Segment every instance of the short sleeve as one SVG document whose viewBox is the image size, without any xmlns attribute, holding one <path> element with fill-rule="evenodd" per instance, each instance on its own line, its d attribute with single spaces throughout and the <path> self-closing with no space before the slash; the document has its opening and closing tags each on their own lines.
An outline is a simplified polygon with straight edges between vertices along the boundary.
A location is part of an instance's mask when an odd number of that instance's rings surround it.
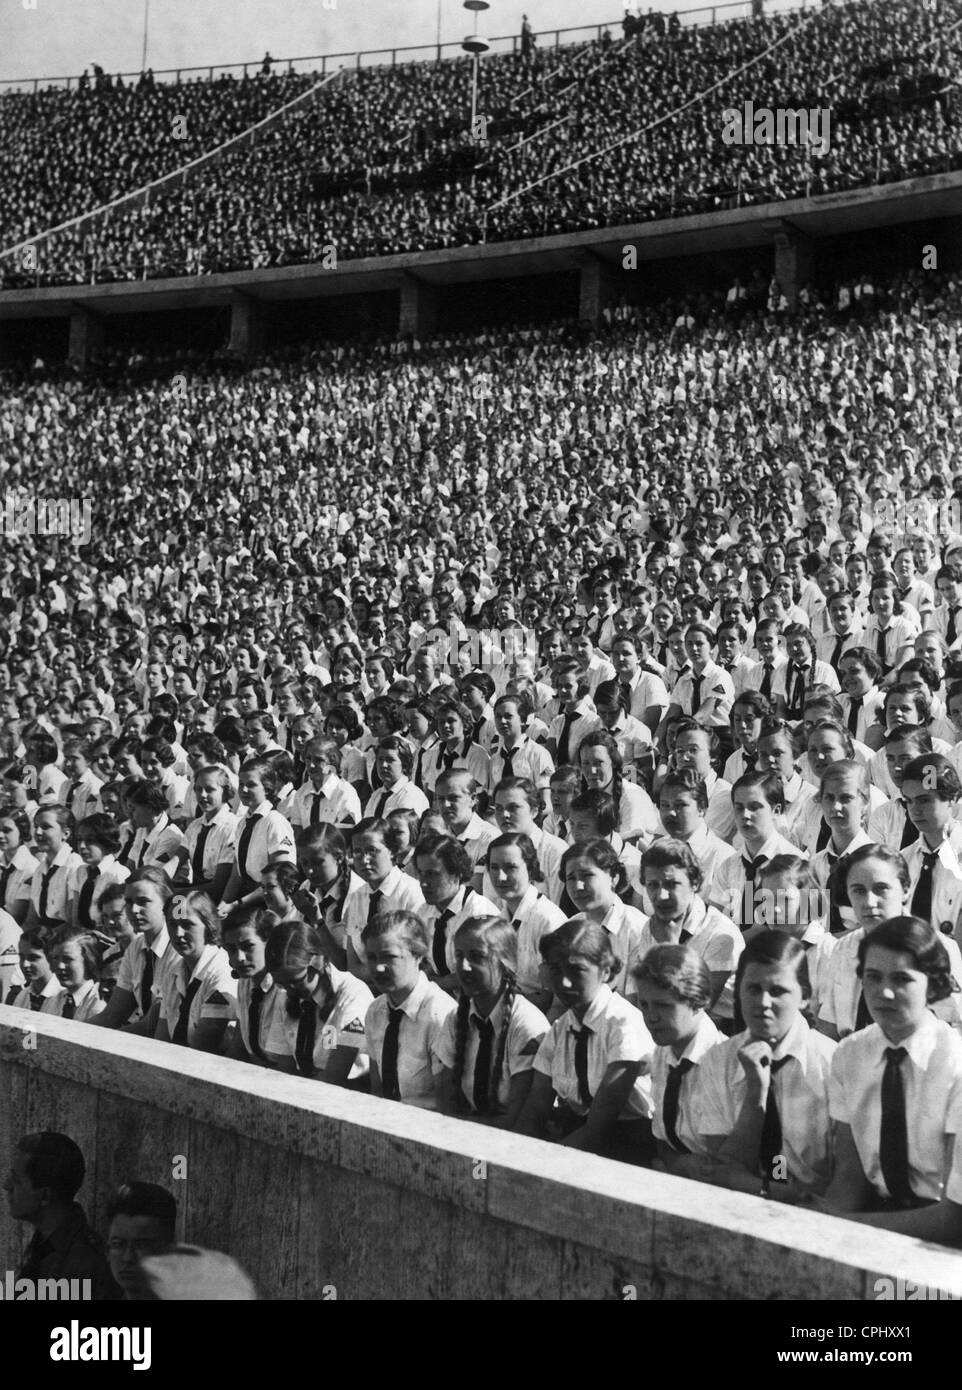
<svg viewBox="0 0 962 1390">
<path fill-rule="evenodd" d="M 115 988 L 125 990 L 132 994 L 136 994 L 136 970 L 135 961 L 140 949 L 139 942 L 135 941 L 129 945 L 122 958 Z"/>
<path fill-rule="evenodd" d="M 698 1116 L 701 1136 L 727 1136 L 732 1126 L 732 1099 L 725 1084 L 726 1061 L 725 1048 L 720 1046 L 710 1052 L 696 1070 L 697 1104 L 690 1112 Z"/>
<path fill-rule="evenodd" d="M 632 1018 L 628 1015 L 619 1014 L 609 1018 L 605 1032 L 605 1055 L 608 1063 L 623 1062 L 641 1062 L 650 1058 L 655 1048 L 639 1012 L 637 1019 Z"/>
<path fill-rule="evenodd" d="M 847 1059 L 850 1049 L 841 1046 L 833 1056 L 830 1069 L 828 1094 L 830 1118 L 837 1123 L 851 1124 L 851 1110 L 846 1083 Z"/>
<path fill-rule="evenodd" d="M 456 1055 L 456 1041 L 457 1013 L 455 1012 L 445 1019 L 437 1040 L 437 1055 L 442 1066 L 449 1069 L 453 1069 Z"/>
<path fill-rule="evenodd" d="M 954 1203 L 962 1206 L 962 1086 L 956 1084 L 952 1100 L 947 1112 L 946 1125 L 946 1133 L 954 1135 L 951 1167 L 945 1189 L 945 1196 Z"/>
<path fill-rule="evenodd" d="M 558 1024 L 556 1023 L 547 1032 L 541 1042 L 533 1061 L 533 1069 L 551 1078 L 553 1072 L 553 1065 L 556 1053 L 558 1037 Z"/>
<path fill-rule="evenodd" d="M 741 954 L 743 944 L 740 936 L 736 939 L 731 931 L 720 929 L 713 934 L 703 957 L 707 970 L 717 972 L 734 970 Z"/>
<path fill-rule="evenodd" d="M 510 1077 L 532 1070 L 541 1043 L 548 1033 L 548 1025 L 547 1020 L 542 1013 L 523 999 L 516 1001 L 515 1008 L 510 1027 L 509 1052 L 507 1067 Z"/>
</svg>

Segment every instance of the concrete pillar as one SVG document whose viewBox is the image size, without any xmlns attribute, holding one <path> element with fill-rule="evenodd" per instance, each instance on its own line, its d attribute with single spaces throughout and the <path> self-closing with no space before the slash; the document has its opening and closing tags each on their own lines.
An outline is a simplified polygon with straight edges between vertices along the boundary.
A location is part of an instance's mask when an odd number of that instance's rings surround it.
<svg viewBox="0 0 962 1390">
<path fill-rule="evenodd" d="M 579 289 L 579 318 L 581 322 L 596 328 L 603 322 L 603 311 L 616 296 L 617 288 L 617 272 L 607 261 L 589 252 L 581 265 Z"/>
<path fill-rule="evenodd" d="M 795 310 L 799 291 L 811 280 L 814 248 L 811 239 L 793 228 L 785 226 L 774 236 L 774 275 L 791 309 Z"/>
<path fill-rule="evenodd" d="M 400 288 L 398 334 L 402 337 L 413 336 L 421 341 L 434 333 L 437 323 L 437 293 L 435 287 L 406 271 L 402 277 Z"/>
<path fill-rule="evenodd" d="M 70 365 L 80 370 L 85 370 L 92 359 L 98 357 L 102 351 L 104 339 L 104 322 L 101 316 L 85 308 L 74 306 L 71 310 L 69 330 L 68 359 Z"/>
<path fill-rule="evenodd" d="M 259 350 L 262 338 L 262 315 L 259 303 L 250 297 L 235 293 L 231 306 L 231 316 L 229 350 L 237 357 L 245 360 L 255 355 Z"/>
</svg>

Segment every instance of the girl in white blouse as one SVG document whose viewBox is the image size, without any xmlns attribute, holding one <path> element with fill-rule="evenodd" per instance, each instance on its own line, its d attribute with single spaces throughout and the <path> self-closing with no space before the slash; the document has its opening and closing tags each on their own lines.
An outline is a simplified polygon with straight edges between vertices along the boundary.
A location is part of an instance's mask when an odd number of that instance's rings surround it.
<svg viewBox="0 0 962 1390">
<path fill-rule="evenodd" d="M 692 1153 L 708 1157 L 709 1151 L 701 1135 L 697 1105 L 697 1069 L 709 1051 L 725 1040 L 707 1013 L 712 993 L 711 976 L 702 958 L 689 945 L 669 944 L 654 946 L 632 972 L 639 1008 L 656 1046 L 652 1061 L 653 1132 L 657 1147 L 657 1166 L 674 1172 L 680 1155 Z"/>
<path fill-rule="evenodd" d="M 962 1039 L 948 1024 L 934 1015 L 930 1005 L 959 991 L 941 938 L 931 925 L 913 916 L 899 916 L 884 922 L 859 942 L 858 971 L 872 1024 L 842 1040 L 832 1062 L 830 1103 L 835 1129 L 835 1174 L 819 1208 L 857 1221 L 932 1240 L 955 1244 L 962 1238 L 962 1156 L 958 1139 L 962 1128 Z"/>
</svg>

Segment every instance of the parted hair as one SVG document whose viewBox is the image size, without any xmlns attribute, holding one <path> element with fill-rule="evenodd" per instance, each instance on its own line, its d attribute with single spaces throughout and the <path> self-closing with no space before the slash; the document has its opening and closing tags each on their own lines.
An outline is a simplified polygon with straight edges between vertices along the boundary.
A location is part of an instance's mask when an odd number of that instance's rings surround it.
<svg viewBox="0 0 962 1390">
<path fill-rule="evenodd" d="M 949 957 L 937 931 L 931 924 L 911 915 L 906 915 L 888 919 L 862 938 L 858 947 L 857 977 L 862 978 L 869 949 L 879 947 L 910 955 L 914 958 L 917 969 L 928 976 L 927 1002 L 931 1004 L 947 998 L 961 989 L 952 972 Z"/>
<path fill-rule="evenodd" d="M 632 970 L 631 975 L 636 984 L 646 983 L 669 992 L 676 1000 L 695 1010 L 704 1010 L 711 1000 L 711 982 L 709 973 L 701 956 L 688 945 L 667 944 L 654 946 Z"/>
<path fill-rule="evenodd" d="M 501 966 L 502 980 L 500 996 L 504 1005 L 502 1020 L 490 1076 L 486 1114 L 494 1113 L 497 1106 L 497 1095 L 504 1066 L 511 1017 L 517 992 L 517 936 L 515 930 L 504 917 L 474 916 L 465 920 L 455 934 L 455 941 L 470 932 L 479 935 Z M 453 1069 L 454 1082 L 459 1095 L 463 1095 L 461 1087 L 470 1021 L 470 999 L 463 991 L 459 998 L 455 1027 L 455 1055 Z"/>
<path fill-rule="evenodd" d="M 617 975 L 623 964 L 612 948 L 610 935 L 602 926 L 581 915 L 569 919 L 553 931 L 543 936 L 538 946 L 542 957 L 549 965 L 553 956 L 561 955 L 567 958 L 576 952 L 608 974 L 609 979 Z"/>
</svg>

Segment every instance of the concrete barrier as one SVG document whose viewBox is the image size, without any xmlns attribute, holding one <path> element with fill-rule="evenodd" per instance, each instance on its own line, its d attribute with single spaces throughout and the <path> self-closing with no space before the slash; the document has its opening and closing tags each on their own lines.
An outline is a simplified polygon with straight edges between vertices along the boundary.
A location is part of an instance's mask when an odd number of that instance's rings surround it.
<svg viewBox="0 0 962 1390">
<path fill-rule="evenodd" d="M 454 1299 L 525 1300 L 726 1299 L 871 1300 L 877 1278 L 900 1279 L 948 1295 L 962 1296 L 962 1262 L 954 1251 L 502 1133 L 481 1126 L 128 1035 L 0 1006 L 0 1171 L 6 1172 L 17 1136 L 43 1128 L 63 1130 L 81 1144 L 89 1170 L 80 1199 L 99 1230 L 112 1188 L 129 1177 L 158 1182 L 177 1193 L 182 1237 L 235 1254 L 269 1300 Z M 25 1231 L 9 1219 L 4 1201 L 0 1224 L 0 1270 L 17 1268 Z"/>
</svg>

